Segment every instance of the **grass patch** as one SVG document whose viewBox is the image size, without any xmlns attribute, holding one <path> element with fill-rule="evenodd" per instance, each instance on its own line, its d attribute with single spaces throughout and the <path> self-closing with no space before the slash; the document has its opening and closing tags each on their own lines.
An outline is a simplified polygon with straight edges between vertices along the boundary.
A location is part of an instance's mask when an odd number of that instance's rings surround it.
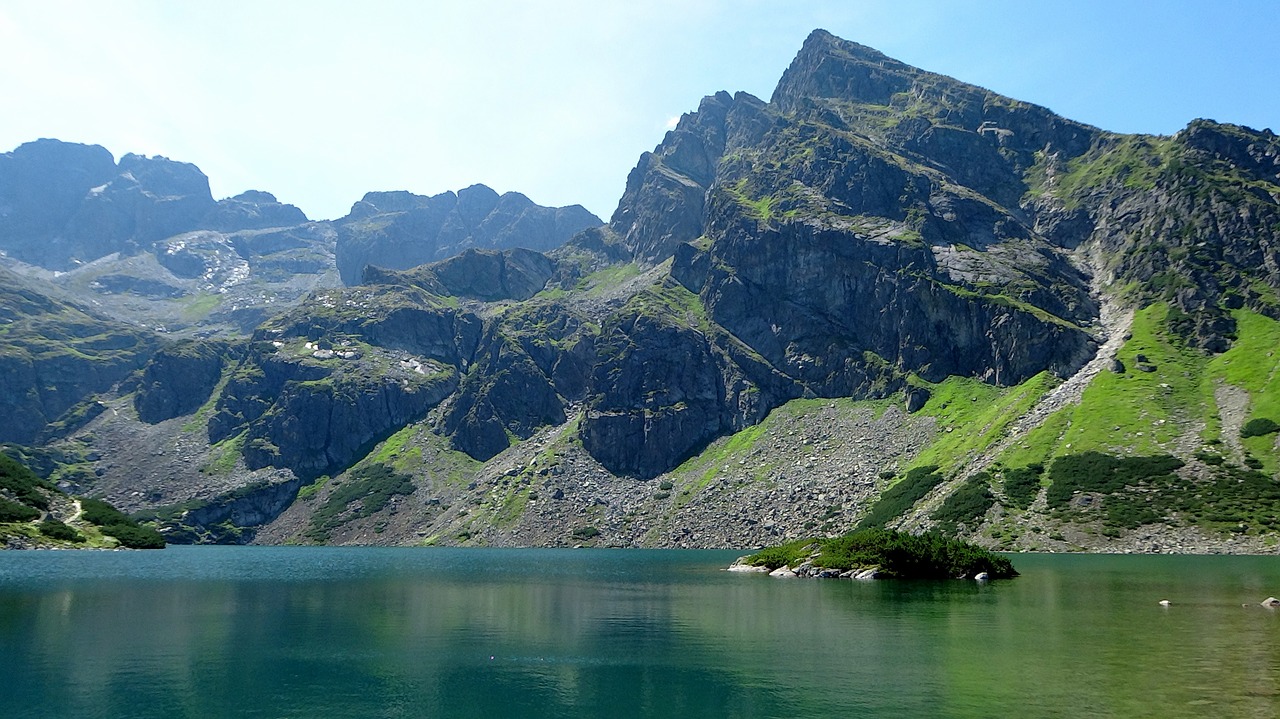
<svg viewBox="0 0 1280 719">
<path fill-rule="evenodd" d="M 1006 466 L 1024 466 L 1037 463 L 1046 464 L 1056 456 L 1091 451 L 1114 455 L 1162 455 L 1174 450 L 1186 427 L 1202 423 L 1209 414 L 1217 415 L 1212 399 L 1212 387 L 1204 387 L 1206 358 L 1200 351 L 1186 346 L 1168 330 L 1169 307 L 1156 303 L 1135 313 L 1130 338 L 1116 355 L 1129 370 L 1121 374 L 1101 371 L 1084 391 L 1080 402 L 1058 411 L 998 458 Z M 1155 368 L 1149 372 L 1136 370 L 1139 364 Z"/>
<path fill-rule="evenodd" d="M 224 296 L 216 293 L 203 293 L 183 298 L 182 303 L 181 313 L 183 320 L 194 321 L 205 319 L 216 309 L 220 306 Z"/>
<path fill-rule="evenodd" d="M 209 459 L 199 468 L 200 473 L 208 475 L 225 476 L 233 472 L 241 458 L 247 434 L 247 430 L 231 438 L 223 440 L 211 446 Z"/>
<path fill-rule="evenodd" d="M 1012 423 L 1026 414 L 1037 401 L 1060 383 L 1049 372 L 1041 372 L 1021 384 L 1007 388 L 996 387 L 972 378 L 950 377 L 938 384 L 921 383 L 930 391 L 930 398 L 918 414 L 936 418 L 939 433 L 932 443 L 913 459 L 912 466 L 938 466 L 950 471 L 963 467 L 971 457 L 986 449 L 1003 437 Z"/>
<path fill-rule="evenodd" d="M 332 478 L 328 475 L 321 475 L 312 483 L 301 487 L 298 492 L 297 499 L 300 501 L 311 501 L 319 492 Z"/>
</svg>

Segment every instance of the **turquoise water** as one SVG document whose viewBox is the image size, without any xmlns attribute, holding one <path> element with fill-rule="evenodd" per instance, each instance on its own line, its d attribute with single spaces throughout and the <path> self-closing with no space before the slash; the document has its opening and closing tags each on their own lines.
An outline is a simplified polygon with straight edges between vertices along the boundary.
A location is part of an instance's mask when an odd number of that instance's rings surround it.
<svg viewBox="0 0 1280 719">
<path fill-rule="evenodd" d="M 1280 613 L 1256 605 L 1268 595 L 1280 596 L 1280 557 L 1016 556 L 1021 578 L 984 585 L 961 581 L 940 583 L 783 580 L 722 572 L 736 553 L 704 551 L 175 547 L 159 552 L 0 552 L 0 711 L 7 717 L 1271 717 L 1280 716 Z"/>
</svg>

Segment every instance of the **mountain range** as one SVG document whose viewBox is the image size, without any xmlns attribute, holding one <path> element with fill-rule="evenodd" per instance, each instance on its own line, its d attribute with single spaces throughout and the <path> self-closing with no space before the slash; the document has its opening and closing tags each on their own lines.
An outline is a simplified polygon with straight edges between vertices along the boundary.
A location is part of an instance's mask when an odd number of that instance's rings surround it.
<svg viewBox="0 0 1280 719">
<path fill-rule="evenodd" d="M 368 193 L 343 219 L 317 223 L 263 191 L 215 202 L 195 166 L 44 139 L 0 156 L 0 321 L 0 437 L 14 456 L 71 493 L 103 497 L 156 523 L 171 541 L 207 542 L 748 547 L 864 526 L 942 530 L 998 549 L 1274 552 L 1280 534 L 1280 360 L 1280 142 L 1272 132 L 1196 119 L 1171 137 L 1111 133 L 893 59 L 820 30 L 810 35 L 768 101 L 743 93 L 709 95 L 635 165 L 608 224 L 579 207 L 547 208 L 479 186 L 427 198 L 400 191 Z"/>
</svg>

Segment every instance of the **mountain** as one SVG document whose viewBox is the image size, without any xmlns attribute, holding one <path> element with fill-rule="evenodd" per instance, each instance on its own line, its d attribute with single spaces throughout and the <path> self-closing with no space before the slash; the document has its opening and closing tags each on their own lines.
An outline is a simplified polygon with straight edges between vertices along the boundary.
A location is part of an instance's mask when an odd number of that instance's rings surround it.
<svg viewBox="0 0 1280 719">
<path fill-rule="evenodd" d="M 456 193 L 448 192 L 428 197 L 405 192 L 371 192 L 353 206 L 349 214 L 335 223 L 338 232 L 337 261 L 344 284 L 358 284 L 365 266 L 372 265 L 387 269 L 407 269 L 430 262 L 446 259 L 468 249 L 506 249 L 518 247 L 538 251 L 554 249 L 582 230 L 603 224 L 597 217 L 579 205 L 557 208 L 539 206 L 520 193 L 510 192 L 501 195 L 484 185 L 473 185 Z"/>
<path fill-rule="evenodd" d="M 41 139 L 0 156 L 0 249 L 19 260 L 51 269 L 66 270 L 115 252 L 133 253 L 165 238 L 192 230 L 209 229 L 229 231 L 298 225 L 308 220 L 295 206 L 280 203 L 269 193 L 253 191 L 217 202 L 212 199 L 207 178 L 196 166 L 163 158 L 127 154 L 118 162 L 102 147 Z"/>
<path fill-rule="evenodd" d="M 0 291 L 6 328 L 0 339 L 0 360 L 5 363 L 0 440 L 30 444 L 49 434 L 64 412 L 96 406 L 95 394 L 107 392 L 144 364 L 167 338 L 214 337 L 242 340 L 263 321 L 317 289 L 339 286 L 339 267 L 356 261 L 352 254 L 371 254 L 391 268 L 430 244 L 432 257 L 448 257 L 468 245 L 552 248 L 577 229 L 602 223 L 581 208 L 544 208 L 513 192 L 501 197 L 482 185 L 428 199 L 404 193 L 370 193 L 350 216 L 335 223 L 309 221 L 301 211 L 266 192 L 251 191 L 215 202 L 210 195 L 207 178 L 192 164 L 126 154 L 118 164 L 105 148 L 44 139 L 26 144 L 0 157 L 0 249 L 9 268 L 0 268 Z M 207 360 L 193 373 L 171 353 L 157 355 L 140 392 L 139 417 L 151 422 L 198 408 L 218 380 L 221 365 L 208 358 L 226 356 L 226 348 L 193 350 Z M 445 223 L 422 235 L 419 206 L 439 212 Z M 166 379 L 159 383 L 150 376 L 158 372 Z"/>
<path fill-rule="evenodd" d="M 1172 137 L 1117 134 L 1071 121 L 1048 110 L 906 65 L 866 47 L 815 30 L 766 102 L 744 93 L 710 95 L 636 165 L 607 226 L 575 219 L 570 240 L 546 252 L 495 246 L 496 226 L 551 228 L 561 210 L 535 210 L 479 187 L 431 198 L 374 193 L 329 227 L 345 285 L 316 288 L 241 335 L 174 345 L 98 400 L 110 410 L 44 444 L 53 476 L 71 490 L 100 492 L 130 511 L 148 511 L 184 540 L 472 545 L 752 546 L 864 526 L 943 530 L 1002 550 L 1271 551 L 1280 528 L 1280 387 L 1273 349 L 1280 340 L 1280 142 L 1273 133 L 1197 119 Z"/>
</svg>

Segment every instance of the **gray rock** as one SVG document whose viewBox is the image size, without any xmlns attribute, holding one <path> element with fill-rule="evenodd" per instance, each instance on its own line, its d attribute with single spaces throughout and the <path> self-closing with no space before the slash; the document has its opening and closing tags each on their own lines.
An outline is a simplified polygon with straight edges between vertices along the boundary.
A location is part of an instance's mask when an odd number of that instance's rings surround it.
<svg viewBox="0 0 1280 719">
<path fill-rule="evenodd" d="M 913 413 L 918 411 L 924 407 L 930 397 L 930 393 L 926 388 L 911 386 L 905 390 L 906 397 L 905 408 L 908 413 Z"/>
<path fill-rule="evenodd" d="M 554 249 L 580 231 L 601 225 L 602 221 L 579 205 L 557 208 L 539 206 L 520 193 L 498 194 L 484 185 L 474 185 L 456 193 L 448 192 L 429 197 L 403 192 L 371 192 L 355 204 L 349 214 L 334 223 L 338 231 L 337 264 L 343 282 L 351 286 L 359 282 L 367 264 L 397 271 L 444 259 L 468 249 L 505 249 L 518 247 L 539 251 Z"/>
<path fill-rule="evenodd" d="M 727 569 L 727 571 L 745 573 L 768 573 L 769 571 L 766 567 L 762 566 L 752 565 L 745 562 L 748 557 L 744 556 L 735 560 Z"/>
</svg>

